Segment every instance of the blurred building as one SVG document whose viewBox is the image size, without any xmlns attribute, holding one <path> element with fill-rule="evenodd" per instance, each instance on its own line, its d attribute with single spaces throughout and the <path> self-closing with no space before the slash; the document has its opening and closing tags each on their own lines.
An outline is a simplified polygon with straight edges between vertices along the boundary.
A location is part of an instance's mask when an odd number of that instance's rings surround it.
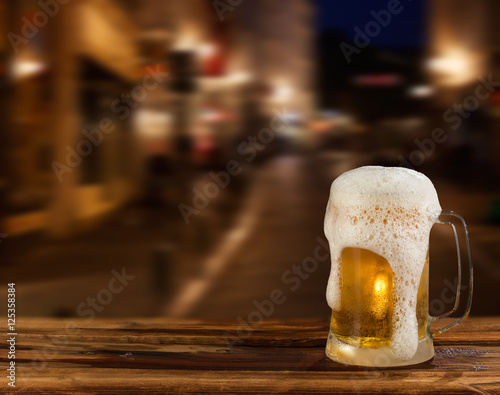
<svg viewBox="0 0 500 395">
<path fill-rule="evenodd" d="M 127 14 L 112 1 L 93 1 L 63 4 L 55 3 L 48 8 L 32 1 L 9 2 L 8 16 L 10 55 L 9 93 L 12 99 L 9 105 L 11 124 L 7 138 L 8 172 L 7 216 L 5 220 L 5 233 L 14 234 L 47 227 L 54 233 L 63 233 L 110 211 L 131 196 L 135 175 L 130 170 L 134 165 L 130 153 L 133 138 L 126 121 L 112 108 L 112 101 L 132 87 L 140 75 L 135 29 Z"/>
<path fill-rule="evenodd" d="M 302 120 L 305 126 L 313 112 L 313 108 L 316 102 L 313 92 L 316 69 L 313 63 L 315 57 L 314 34 L 312 23 L 314 17 L 311 2 L 302 0 L 282 1 L 274 1 L 258 0 L 245 5 L 246 9 L 241 14 L 245 19 L 244 24 L 246 32 L 248 46 L 251 55 L 248 60 L 248 68 L 254 71 L 256 80 L 264 87 L 267 94 L 264 100 L 264 104 L 268 109 L 285 107 L 294 119 Z M 306 136 L 292 136 L 292 138 L 307 138 L 307 131 L 303 129 L 298 133 L 303 132 Z"/>
<path fill-rule="evenodd" d="M 462 166 L 464 172 L 490 174 L 498 177 L 500 166 L 500 136 L 497 131 L 500 126 L 500 61 L 500 32 L 497 21 L 500 3 L 494 0 L 480 0 L 472 2 L 464 0 L 441 1 L 429 2 L 430 12 L 430 34 L 429 57 L 427 61 L 427 69 L 435 91 L 434 105 L 436 118 L 434 123 L 444 128 L 449 136 L 447 143 L 449 151 L 447 159 L 452 156 L 451 160 L 457 162 L 457 170 Z"/>
<path fill-rule="evenodd" d="M 151 166 L 175 173 L 190 162 L 204 161 L 208 155 L 221 161 L 234 154 L 234 140 L 258 132 L 275 109 L 285 110 L 292 121 L 285 137 L 298 141 L 307 140 L 307 125 L 313 109 L 312 77 L 314 73 L 312 61 L 313 10 L 309 0 L 246 2 L 220 10 L 211 0 L 166 1 L 144 0 L 90 0 L 44 5 L 28 0 L 16 2 L 2 2 L 0 13 L 3 31 L 9 32 L 2 44 L 4 62 L 3 89 L 8 100 L 8 128 L 2 132 L 6 144 L 1 148 L 6 165 L 0 184 L 5 189 L 3 231 L 11 235 L 44 229 L 55 235 L 63 235 L 94 223 L 128 202 L 139 199 L 145 192 Z M 182 166 L 155 165 L 163 161 Z"/>
<path fill-rule="evenodd" d="M 434 85 L 438 87 L 440 100 L 447 101 L 457 99 L 463 89 L 472 83 L 477 82 L 477 78 L 485 73 L 488 69 L 488 60 L 490 53 L 494 51 L 493 43 L 495 35 L 493 31 L 495 12 L 495 6 L 498 2 L 486 0 L 481 0 L 472 2 L 462 0 L 442 1 L 430 2 L 430 25 L 429 58 L 427 66 Z"/>
</svg>

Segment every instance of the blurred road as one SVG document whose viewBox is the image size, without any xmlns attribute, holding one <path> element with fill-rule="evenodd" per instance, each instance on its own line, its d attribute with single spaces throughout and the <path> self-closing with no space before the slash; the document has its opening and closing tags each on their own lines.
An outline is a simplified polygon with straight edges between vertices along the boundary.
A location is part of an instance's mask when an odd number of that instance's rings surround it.
<svg viewBox="0 0 500 395">
<path fill-rule="evenodd" d="M 227 269 L 213 283 L 205 295 L 200 295 L 199 303 L 193 309 L 183 312 L 193 317 L 231 317 L 246 316 L 257 308 L 263 300 L 269 300 L 273 291 L 279 295 L 278 300 L 283 302 L 276 306 L 272 313 L 273 317 L 292 317 L 298 315 L 302 317 L 328 316 L 329 312 L 324 299 L 324 292 L 329 271 L 328 259 L 310 263 L 310 268 L 301 268 L 302 261 L 308 257 L 314 259 L 314 252 L 317 247 L 321 247 L 320 257 L 326 257 L 327 252 L 324 247 L 323 222 L 324 211 L 328 197 L 328 185 L 324 183 L 320 173 L 311 168 L 313 164 L 301 157 L 281 157 L 267 164 L 257 175 L 245 206 L 240 216 L 252 218 L 251 228 L 237 250 L 229 257 L 225 257 Z M 323 244 L 318 243 L 317 238 L 323 239 Z"/>
<path fill-rule="evenodd" d="M 350 168 L 366 164 L 352 155 L 332 152 L 313 157 L 294 155 L 278 157 L 264 164 L 249 175 L 250 181 L 245 191 L 226 189 L 188 225 L 183 222 L 175 206 L 151 212 L 142 207 L 129 207 L 118 213 L 103 226 L 64 241 L 51 241 L 39 236 L 7 239 L 1 246 L 3 255 L 0 276 L 5 282 L 16 281 L 19 314 L 29 316 L 91 316 L 89 297 L 106 301 L 93 310 L 97 316 L 172 316 L 246 319 L 253 311 L 265 311 L 270 318 L 327 317 L 330 313 L 324 297 L 329 270 L 329 262 L 325 255 L 323 221 L 330 183 L 337 176 Z M 500 278 L 500 227 L 485 224 L 482 210 L 495 195 L 489 192 L 469 192 L 441 179 L 431 177 L 435 183 L 444 211 L 454 210 L 464 215 L 469 224 L 475 265 L 475 293 L 472 314 L 500 314 L 497 289 Z M 455 252 L 450 229 L 437 225 L 432 233 L 430 298 L 437 310 L 450 303 L 439 304 L 444 292 L 455 280 Z M 112 278 L 123 271 L 130 279 L 120 292 L 112 293 L 112 300 L 103 299 Z M 278 300 L 271 309 L 265 300 Z M 197 182 L 201 185 L 208 180 L 202 177 Z"/>
</svg>

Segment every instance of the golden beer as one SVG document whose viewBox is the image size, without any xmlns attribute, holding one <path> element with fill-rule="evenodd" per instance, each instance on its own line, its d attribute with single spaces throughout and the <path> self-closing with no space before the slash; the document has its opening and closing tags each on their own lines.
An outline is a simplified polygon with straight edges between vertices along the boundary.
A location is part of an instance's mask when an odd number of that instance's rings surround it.
<svg viewBox="0 0 500 395">
<path fill-rule="evenodd" d="M 341 341 L 355 347 L 363 347 L 376 348 L 385 347 L 390 348 L 391 344 L 393 312 L 395 299 L 394 290 L 394 274 L 387 260 L 374 252 L 365 249 L 355 248 L 345 248 L 342 252 L 340 265 L 341 299 L 341 309 L 332 311 L 331 326 L 330 331 Z M 419 339 L 423 339 L 426 335 L 428 303 L 428 257 L 425 263 L 419 284 L 416 310 Z"/>
</svg>

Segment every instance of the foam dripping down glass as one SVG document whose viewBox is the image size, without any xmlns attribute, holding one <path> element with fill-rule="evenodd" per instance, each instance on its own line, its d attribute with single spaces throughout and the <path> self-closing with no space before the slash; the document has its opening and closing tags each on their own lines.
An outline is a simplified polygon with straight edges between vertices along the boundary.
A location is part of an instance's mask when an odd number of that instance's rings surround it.
<svg viewBox="0 0 500 395">
<path fill-rule="evenodd" d="M 424 175 L 411 169 L 368 166 L 345 172 L 332 183 L 325 218 L 324 229 L 329 242 L 331 257 L 331 270 L 326 293 L 328 303 L 332 310 L 331 324 L 325 353 L 330 359 L 344 364 L 382 367 L 412 365 L 430 360 L 434 356 L 433 337 L 456 325 L 467 316 L 470 310 L 472 294 L 472 263 L 467 228 L 462 217 L 454 213 L 443 213 L 433 183 Z M 452 226 L 455 236 L 458 255 L 458 275 L 456 299 L 453 310 L 438 317 L 430 317 L 428 309 L 429 247 L 430 230 L 434 224 L 447 224 Z M 458 235 L 459 227 L 465 236 L 465 248 L 469 266 L 468 300 L 465 313 L 454 322 L 434 332 L 430 328 L 430 322 L 452 314 L 458 308 L 461 284 L 461 255 Z"/>
</svg>

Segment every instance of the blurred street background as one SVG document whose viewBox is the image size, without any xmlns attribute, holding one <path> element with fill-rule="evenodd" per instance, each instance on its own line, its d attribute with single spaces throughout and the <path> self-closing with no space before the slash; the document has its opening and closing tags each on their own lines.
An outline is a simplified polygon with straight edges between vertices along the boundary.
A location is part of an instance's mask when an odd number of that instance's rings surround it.
<svg viewBox="0 0 500 395">
<path fill-rule="evenodd" d="M 475 288 L 471 315 L 500 315 L 498 285 L 500 281 L 500 27 L 500 2 L 493 0 L 370 0 L 342 1 L 318 0 L 19 0 L 0 2 L 0 69 L 3 124 L 0 130 L 0 292 L 6 292 L 7 283 L 16 282 L 18 316 L 67 317 L 139 317 L 143 316 L 238 319 L 249 320 L 252 312 L 261 311 L 265 318 L 328 318 L 331 313 L 324 297 L 330 266 L 323 231 L 323 220 L 331 182 L 343 172 L 362 165 L 404 166 L 423 172 L 434 182 L 444 211 L 454 211 L 465 217 L 469 227 L 475 271 Z M 449 309 L 456 280 L 456 252 L 450 228 L 436 224 L 431 235 L 430 314 L 438 315 Z M 271 310 L 262 301 L 276 299 Z"/>
</svg>

